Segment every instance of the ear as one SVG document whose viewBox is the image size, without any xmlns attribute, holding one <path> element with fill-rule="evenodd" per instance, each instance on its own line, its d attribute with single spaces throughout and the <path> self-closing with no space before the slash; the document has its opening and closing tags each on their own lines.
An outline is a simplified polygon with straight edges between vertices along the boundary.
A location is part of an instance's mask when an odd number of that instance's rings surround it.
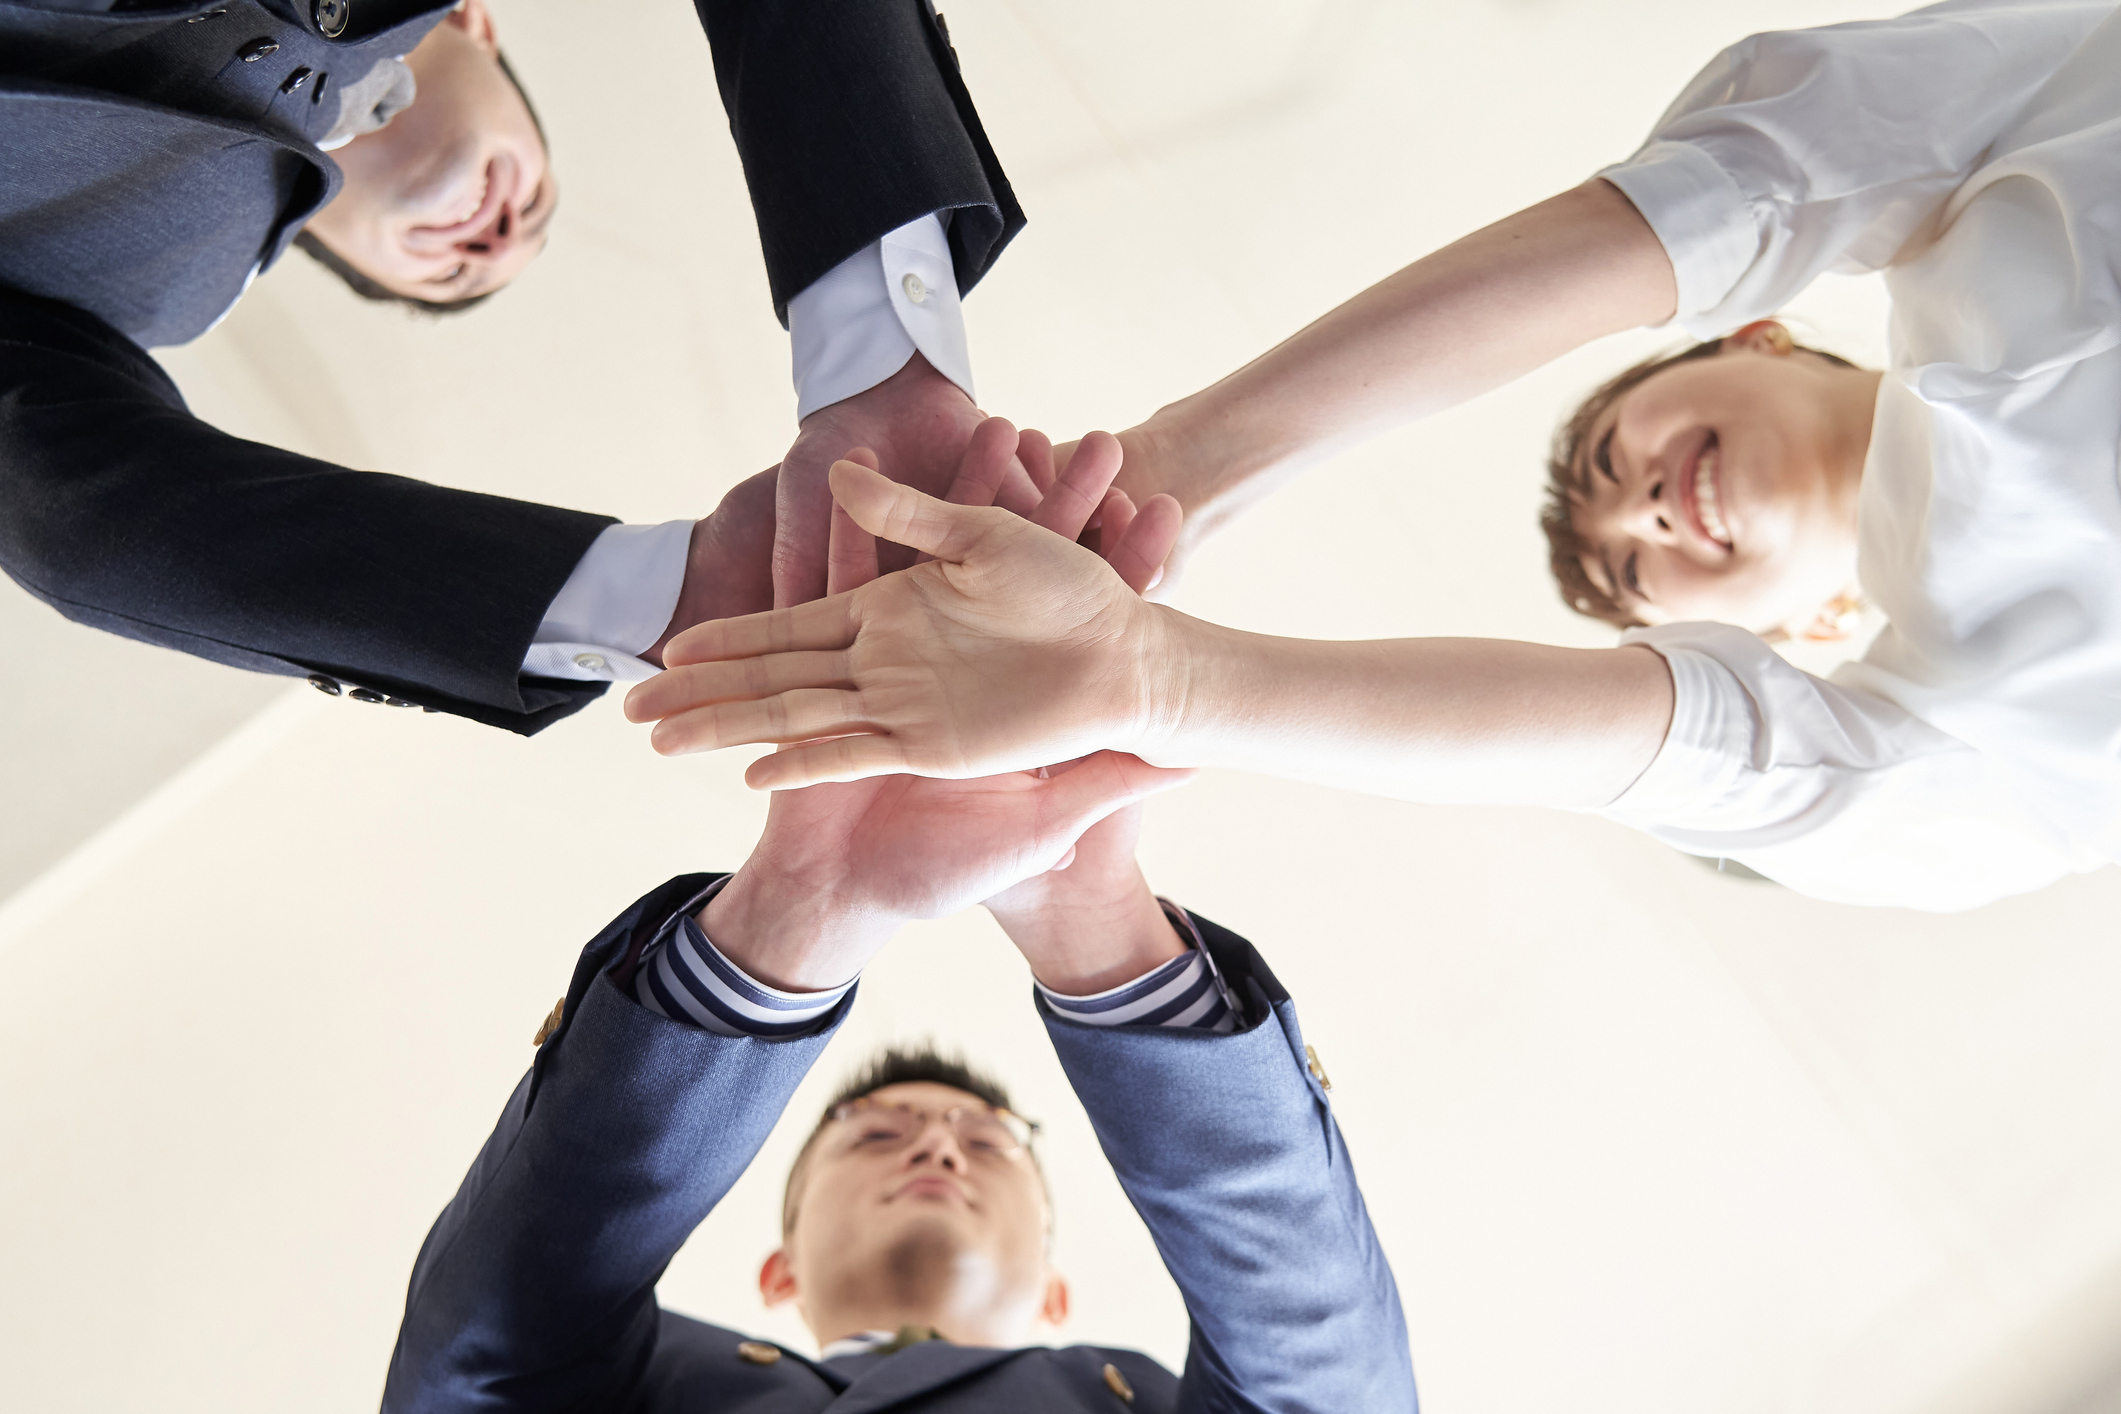
<svg viewBox="0 0 2121 1414">
<path fill-rule="evenodd" d="M 444 18 L 444 22 L 460 29 L 479 47 L 490 55 L 498 52 L 498 38 L 491 11 L 484 0 L 462 0 L 461 4 Z"/>
<path fill-rule="evenodd" d="M 1843 642 L 1849 639 L 1861 622 L 1862 600 L 1857 595 L 1844 593 L 1829 600 L 1810 621 L 1789 630 L 1789 636 L 1806 642 L 1823 643 Z"/>
<path fill-rule="evenodd" d="M 1741 350 L 1780 357 L 1790 355 L 1795 349 L 1794 339 L 1784 325 L 1772 318 L 1752 322 L 1721 340 L 1721 351 Z"/>
<path fill-rule="evenodd" d="M 1049 1327 L 1058 1328 L 1066 1322 L 1070 1311 L 1070 1289 L 1065 1278 L 1057 1272 L 1049 1270 L 1040 1313 L 1040 1320 Z"/>
<path fill-rule="evenodd" d="M 797 1282 L 785 1247 L 770 1253 L 762 1264 L 758 1277 L 759 1290 L 765 1305 L 769 1308 L 777 1307 L 793 1299 L 797 1292 Z"/>
</svg>

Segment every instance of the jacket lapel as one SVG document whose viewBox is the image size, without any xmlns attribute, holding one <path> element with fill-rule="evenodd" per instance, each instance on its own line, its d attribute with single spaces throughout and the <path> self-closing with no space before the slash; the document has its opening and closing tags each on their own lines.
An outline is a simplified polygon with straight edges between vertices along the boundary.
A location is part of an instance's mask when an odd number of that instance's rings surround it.
<svg viewBox="0 0 2121 1414">
<path fill-rule="evenodd" d="M 863 1363 L 855 1369 L 848 1369 L 855 1361 L 834 1362 L 845 1373 L 854 1375 L 853 1383 L 828 1406 L 824 1414 L 864 1414 L 884 1410 L 976 1373 L 1023 1353 L 1013 1348 L 967 1347 L 936 1341 L 915 1345 L 887 1357 L 855 1357 Z"/>
</svg>

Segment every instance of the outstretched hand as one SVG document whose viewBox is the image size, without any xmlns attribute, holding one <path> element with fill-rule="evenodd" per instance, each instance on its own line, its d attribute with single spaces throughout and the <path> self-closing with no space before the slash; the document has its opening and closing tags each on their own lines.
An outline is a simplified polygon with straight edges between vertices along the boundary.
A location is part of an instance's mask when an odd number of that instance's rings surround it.
<svg viewBox="0 0 2121 1414">
<path fill-rule="evenodd" d="M 843 460 L 832 468 L 833 492 L 847 527 L 931 554 L 935 560 L 808 605 L 697 626 L 666 649 L 667 672 L 635 687 L 625 702 L 630 720 L 658 720 L 652 742 L 665 755 L 757 742 L 800 743 L 752 764 L 746 779 L 756 788 L 782 789 L 903 772 L 960 779 L 1035 767 L 1150 738 L 1164 708 L 1143 689 L 1159 651 L 1158 612 L 1139 599 L 1179 532 L 1179 507 L 1161 495 L 1140 508 L 1108 489 L 1119 462 L 1118 444 L 1104 433 L 1087 436 L 1028 519 L 981 504 L 982 488 L 1000 484 L 994 461 L 1007 437 L 998 431 L 970 446 L 948 503 L 893 483 L 865 465 Z M 1072 542 L 1093 514 L 1106 522 L 1104 559 Z"/>
</svg>

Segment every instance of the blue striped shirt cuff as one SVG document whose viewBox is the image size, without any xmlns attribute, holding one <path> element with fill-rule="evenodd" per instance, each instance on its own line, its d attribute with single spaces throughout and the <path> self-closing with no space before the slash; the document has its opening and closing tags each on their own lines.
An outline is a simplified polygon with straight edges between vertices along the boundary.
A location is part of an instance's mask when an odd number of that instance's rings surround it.
<svg viewBox="0 0 2121 1414">
<path fill-rule="evenodd" d="M 1229 1034 L 1237 1028 L 1237 1009 L 1190 915 L 1178 905 L 1159 899 L 1169 920 L 1189 945 L 1189 952 L 1126 984 L 1087 997 L 1066 996 L 1035 982 L 1040 995 L 1056 1014 L 1085 1025 L 1103 1027 L 1130 1025 L 1173 1027 Z"/>
<path fill-rule="evenodd" d="M 660 1016 L 725 1036 L 781 1039 L 810 1034 L 824 1023 L 858 978 L 823 992 L 788 993 L 760 984 L 722 954 L 699 926 L 694 916 L 727 882 L 727 877 L 716 881 L 676 913 L 643 950 L 634 979 L 635 1000 Z"/>
</svg>

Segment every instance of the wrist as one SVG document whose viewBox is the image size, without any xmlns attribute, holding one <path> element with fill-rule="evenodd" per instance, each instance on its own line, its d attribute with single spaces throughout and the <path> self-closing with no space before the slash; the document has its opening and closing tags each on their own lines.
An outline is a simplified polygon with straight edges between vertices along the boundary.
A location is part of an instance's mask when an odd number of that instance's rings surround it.
<svg viewBox="0 0 2121 1414">
<path fill-rule="evenodd" d="M 1062 996 L 1089 996 L 1127 984 L 1186 952 L 1190 944 L 1178 933 L 1136 868 L 1122 890 L 1103 898 L 1071 897 L 1062 892 L 1033 907 L 1016 909 L 990 904 L 989 909 L 1025 958 L 1037 982 Z"/>
<path fill-rule="evenodd" d="M 723 954 L 754 980 L 779 990 L 793 992 L 826 990 L 851 980 L 904 920 L 764 868 L 753 862 L 748 863 L 696 914 L 696 922 Z"/>
<path fill-rule="evenodd" d="M 1213 658 L 1207 647 L 1215 627 L 1165 605 L 1142 600 L 1137 630 L 1126 637 L 1132 653 L 1129 675 L 1131 719 L 1124 730 L 1121 747 L 1156 766 L 1194 765 L 1186 757 L 1196 722 L 1203 716 L 1206 685 L 1202 669 Z"/>
</svg>

